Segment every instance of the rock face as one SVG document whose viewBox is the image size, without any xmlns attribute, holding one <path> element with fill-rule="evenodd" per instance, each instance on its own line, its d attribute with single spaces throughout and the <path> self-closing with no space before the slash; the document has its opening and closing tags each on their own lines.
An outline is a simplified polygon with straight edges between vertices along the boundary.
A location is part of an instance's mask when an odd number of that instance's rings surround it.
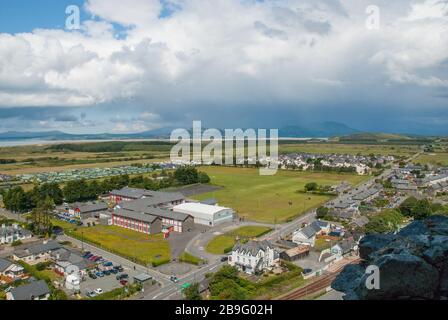
<svg viewBox="0 0 448 320">
<path fill-rule="evenodd" d="M 396 234 L 380 234 L 368 235 L 363 238 L 359 245 L 360 256 L 363 261 L 358 265 L 349 265 L 341 272 L 332 284 L 332 288 L 345 293 L 344 299 L 351 300 L 394 299 L 446 299 L 448 295 L 448 217 L 438 216 L 431 216 L 425 220 L 413 222 Z M 368 287 L 366 283 L 372 283 L 373 276 L 365 271 L 371 265 L 378 270 L 379 289 Z"/>
</svg>

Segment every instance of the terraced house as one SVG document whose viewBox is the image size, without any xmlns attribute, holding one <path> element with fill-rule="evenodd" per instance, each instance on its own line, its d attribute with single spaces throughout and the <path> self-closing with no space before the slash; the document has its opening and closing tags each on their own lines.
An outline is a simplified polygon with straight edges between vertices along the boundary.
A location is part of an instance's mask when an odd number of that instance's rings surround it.
<svg viewBox="0 0 448 320">
<path fill-rule="evenodd" d="M 0 244 L 9 244 L 14 242 L 32 238 L 32 234 L 31 231 L 23 229 L 19 226 L 15 224 L 11 226 L 7 226 L 3 224 L 0 229 Z"/>
</svg>

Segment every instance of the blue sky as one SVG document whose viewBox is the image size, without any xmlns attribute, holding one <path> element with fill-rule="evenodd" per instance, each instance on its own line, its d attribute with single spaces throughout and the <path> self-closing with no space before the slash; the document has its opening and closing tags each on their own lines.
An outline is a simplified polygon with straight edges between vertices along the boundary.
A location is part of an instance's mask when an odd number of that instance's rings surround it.
<svg viewBox="0 0 448 320">
<path fill-rule="evenodd" d="M 366 9 L 372 4 L 370 0 L 273 0 L 269 1 L 241 0 L 127 0 L 67 0 L 12 1 L 0 0 L 0 132 L 12 130 L 60 130 L 75 133 L 100 132 L 138 132 L 166 127 L 191 126 L 192 120 L 202 120 L 206 127 L 278 127 L 328 121 L 336 121 L 361 130 L 432 134 L 448 134 L 448 28 L 446 22 L 448 15 L 448 2 L 444 0 L 417 0 L 377 1 L 379 29 L 368 29 Z M 81 29 L 73 31 L 65 29 L 65 7 L 76 4 L 81 10 Z"/>
</svg>

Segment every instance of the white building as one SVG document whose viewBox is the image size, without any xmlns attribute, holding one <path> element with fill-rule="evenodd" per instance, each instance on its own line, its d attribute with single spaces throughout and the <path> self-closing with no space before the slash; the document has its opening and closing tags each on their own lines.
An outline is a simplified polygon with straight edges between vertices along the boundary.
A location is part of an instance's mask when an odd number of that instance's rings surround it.
<svg viewBox="0 0 448 320">
<path fill-rule="evenodd" d="M 237 243 L 233 249 L 228 261 L 229 265 L 237 267 L 241 271 L 245 272 L 249 274 L 254 274 L 266 270 L 272 269 L 279 261 L 279 254 L 268 241 L 250 241 L 245 244 Z"/>
<path fill-rule="evenodd" d="M 294 232 L 292 237 L 292 241 L 300 245 L 308 245 L 314 247 L 316 238 L 316 235 L 323 234 L 328 234 L 330 231 L 330 224 L 325 221 L 317 220 L 309 225 Z"/>
<path fill-rule="evenodd" d="M 231 222 L 233 219 L 234 211 L 229 208 L 218 206 L 210 205 L 199 203 L 185 203 L 175 206 L 173 209 L 174 212 L 184 213 L 193 217 L 196 224 L 206 225 L 209 226 L 214 226 L 226 222 Z"/>
<path fill-rule="evenodd" d="M 29 230 L 23 229 L 19 226 L 15 224 L 11 226 L 6 226 L 4 223 L 0 228 L 0 244 L 8 244 L 12 243 L 16 241 L 28 239 L 32 238 L 32 234 Z"/>
<path fill-rule="evenodd" d="M 80 291 L 80 279 L 77 275 L 73 274 L 71 274 L 67 276 L 65 285 L 68 290 Z"/>
</svg>

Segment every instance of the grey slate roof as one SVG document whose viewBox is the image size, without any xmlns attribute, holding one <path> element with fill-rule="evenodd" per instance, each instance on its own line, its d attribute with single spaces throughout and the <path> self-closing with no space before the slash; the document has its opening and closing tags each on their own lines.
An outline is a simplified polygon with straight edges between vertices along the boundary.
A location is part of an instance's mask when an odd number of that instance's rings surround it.
<svg viewBox="0 0 448 320">
<path fill-rule="evenodd" d="M 133 188 L 125 187 L 119 190 L 113 190 L 110 195 L 120 196 L 133 199 L 144 199 L 148 200 L 142 203 L 149 206 L 158 205 L 175 201 L 185 200 L 185 196 L 181 193 L 177 192 L 162 192 Z"/>
<path fill-rule="evenodd" d="M 1 258 L 0 259 L 0 272 L 4 272 L 7 268 L 11 266 L 13 263 L 5 259 Z"/>
<path fill-rule="evenodd" d="M 87 204 L 79 206 L 78 207 L 80 213 L 88 213 L 93 212 L 104 211 L 108 210 L 108 206 L 107 204 L 102 202 L 98 202 L 98 203 Z"/>
<path fill-rule="evenodd" d="M 21 286 L 11 289 L 11 293 L 15 301 L 16 300 L 31 300 L 33 296 L 35 298 L 51 293 L 50 292 L 50 288 L 49 290 L 48 286 L 44 280 L 39 280 L 41 281 L 36 281 L 32 282 L 29 284 Z"/>
<path fill-rule="evenodd" d="M 174 193 L 156 192 L 152 191 L 152 195 L 145 198 L 135 200 L 123 203 L 120 206 L 125 209 L 136 211 L 144 211 L 145 208 L 151 207 L 155 207 L 177 201 L 181 201 L 186 198 L 180 193 Z"/>
<path fill-rule="evenodd" d="M 353 196 L 352 199 L 357 200 L 361 200 L 361 201 L 366 199 L 378 193 L 380 190 L 376 188 L 369 188 L 368 190 L 361 192 Z"/>
<path fill-rule="evenodd" d="M 263 251 L 267 251 L 269 247 L 270 248 L 273 248 L 272 244 L 269 242 L 265 240 L 261 241 L 255 241 L 251 240 L 253 241 L 248 241 L 247 243 L 243 244 L 239 242 L 234 246 L 233 251 L 237 251 L 241 253 L 249 253 L 253 256 L 255 256 L 260 250 Z"/>
<path fill-rule="evenodd" d="M 120 209 L 116 209 L 114 213 L 115 216 L 119 216 L 122 217 L 136 220 L 146 222 L 152 224 L 155 220 L 159 218 L 155 216 L 143 213 L 132 211 Z"/>
<path fill-rule="evenodd" d="M 184 221 L 191 216 L 187 214 L 183 213 L 166 210 L 163 210 L 158 208 L 154 208 L 150 207 L 143 211 L 147 214 L 156 216 L 167 219 L 178 221 Z"/>
<path fill-rule="evenodd" d="M 35 255 L 55 250 L 61 248 L 61 246 L 58 242 L 54 241 L 50 241 L 45 244 L 40 244 L 30 247 L 28 250 L 30 253 Z"/>
</svg>

